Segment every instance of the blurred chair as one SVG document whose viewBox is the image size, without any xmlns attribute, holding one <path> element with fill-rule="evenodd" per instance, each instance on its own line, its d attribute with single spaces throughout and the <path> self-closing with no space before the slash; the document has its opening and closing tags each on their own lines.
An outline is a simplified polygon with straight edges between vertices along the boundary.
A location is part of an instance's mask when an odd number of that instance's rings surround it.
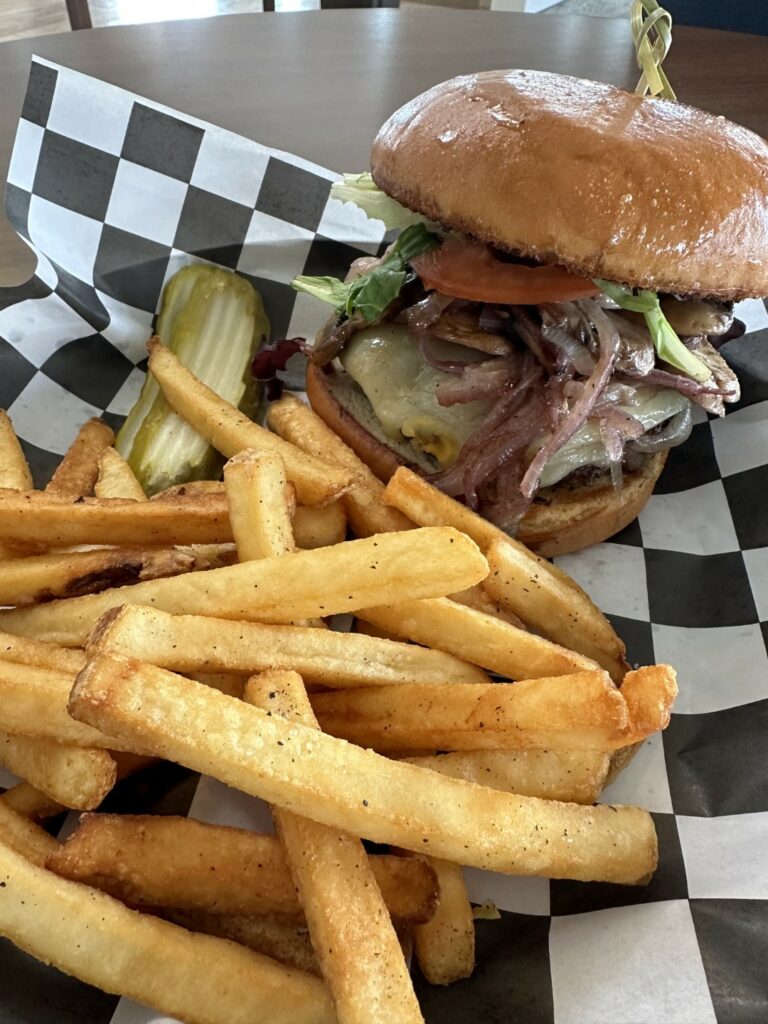
<svg viewBox="0 0 768 1024">
<path fill-rule="evenodd" d="M 768 35 L 768 4 L 763 0 L 663 0 L 662 5 L 672 14 L 673 22 L 678 24 L 755 34 Z"/>
<path fill-rule="evenodd" d="M 89 9 L 88 0 L 66 0 L 67 11 L 72 30 L 88 29 L 92 27 L 92 23 Z"/>
<path fill-rule="evenodd" d="M 364 8 L 394 8 L 399 7 L 399 0 L 311 0 L 301 4 L 300 9 L 341 9 Z M 88 0 L 65 0 L 72 30 L 91 28 L 92 24 Z M 270 12 L 284 10 L 297 10 L 297 4 L 291 0 L 287 0 L 284 4 L 279 0 L 263 0 L 263 11 Z M 218 13 L 227 14 L 225 2 Z M 257 0 L 254 0 L 253 8 L 257 10 Z"/>
<path fill-rule="evenodd" d="M 281 11 L 341 9 L 370 8 L 399 8 L 399 0 L 304 0 L 299 8 L 293 0 L 263 0 L 263 8 L 265 12 Z"/>
</svg>

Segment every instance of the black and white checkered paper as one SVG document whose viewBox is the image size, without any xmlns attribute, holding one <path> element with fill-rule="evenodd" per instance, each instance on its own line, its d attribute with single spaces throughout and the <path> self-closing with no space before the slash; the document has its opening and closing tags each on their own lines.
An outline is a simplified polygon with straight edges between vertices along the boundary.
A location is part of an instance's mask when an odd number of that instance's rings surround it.
<svg viewBox="0 0 768 1024">
<path fill-rule="evenodd" d="M 660 867 L 647 889 L 518 878 L 466 871 L 471 897 L 497 903 L 502 919 L 478 922 L 478 967 L 473 978 L 444 990 L 416 982 L 429 1024 L 711 1024 L 752 1024 L 768 1020 L 768 395 L 768 312 L 761 301 L 739 307 L 749 333 L 723 350 L 742 378 L 743 400 L 722 422 L 700 413 L 690 441 L 673 452 L 655 493 L 637 521 L 608 543 L 558 560 L 611 616 L 635 663 L 672 662 L 679 670 L 680 696 L 667 732 L 647 743 L 603 799 L 638 804 L 652 810 L 660 837 Z M 32 68 L 9 174 L 5 211 L 38 256 L 37 273 L 27 285 L 0 291 L 0 407 L 8 408 L 39 483 L 44 483 L 83 420 L 95 414 L 118 426 L 138 393 L 144 371 L 145 345 L 165 280 L 192 259 L 222 264 L 248 277 L 263 295 L 276 337 L 313 333 L 325 314 L 315 299 L 292 292 L 288 282 L 297 273 L 342 275 L 356 255 L 380 251 L 383 226 L 328 197 L 333 174 L 296 157 L 257 144 L 72 71 L 37 59 Z M 161 1020 L 154 1012 L 92 989 L 34 962 L 4 941 L 0 947 L 0 1019 L 5 1023 L 147 1024 Z M 189 814 L 202 820 L 271 829 L 264 806 L 213 781 L 170 766 L 121 783 L 107 801 L 110 810 Z"/>
</svg>

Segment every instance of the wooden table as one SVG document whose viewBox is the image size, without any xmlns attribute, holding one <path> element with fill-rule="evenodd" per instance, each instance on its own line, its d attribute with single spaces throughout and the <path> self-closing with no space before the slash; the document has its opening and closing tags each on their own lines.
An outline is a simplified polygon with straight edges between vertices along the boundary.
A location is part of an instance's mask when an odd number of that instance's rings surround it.
<svg viewBox="0 0 768 1024">
<path fill-rule="evenodd" d="M 628 21 L 423 8 L 240 15 L 200 20 L 108 28 L 0 44 L 0 180 L 4 180 L 33 52 L 132 90 L 272 146 L 283 148 L 339 170 L 365 169 L 372 136 L 389 113 L 412 96 L 439 81 L 460 73 L 504 67 L 533 67 L 600 79 L 633 88 L 636 78 Z M 680 98 L 737 120 L 768 136 L 768 38 L 679 27 L 666 67 Z M 32 257 L 3 221 L 0 225 L 0 285 L 20 283 L 32 270 Z"/>
</svg>

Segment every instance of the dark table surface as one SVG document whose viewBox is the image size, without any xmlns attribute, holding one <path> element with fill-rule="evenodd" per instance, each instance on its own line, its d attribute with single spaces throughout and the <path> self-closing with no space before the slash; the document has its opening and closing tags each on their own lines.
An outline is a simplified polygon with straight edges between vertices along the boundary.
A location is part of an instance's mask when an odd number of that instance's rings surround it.
<svg viewBox="0 0 768 1024">
<path fill-rule="evenodd" d="M 98 29 L 0 44 L 0 180 L 4 181 L 27 78 L 30 57 L 34 53 L 98 77 L 270 145 L 290 151 L 335 169 L 364 169 L 377 126 L 399 105 L 434 83 L 460 73 L 506 67 L 532 67 L 598 79 L 633 88 L 637 78 L 628 20 L 547 16 L 428 7 L 229 16 L 209 19 Z M 740 121 L 763 135 L 768 135 L 768 38 L 679 27 L 665 67 L 680 99 Z M 18 284 L 32 273 L 32 257 L 3 220 L 0 224 L 0 285 Z"/>
</svg>

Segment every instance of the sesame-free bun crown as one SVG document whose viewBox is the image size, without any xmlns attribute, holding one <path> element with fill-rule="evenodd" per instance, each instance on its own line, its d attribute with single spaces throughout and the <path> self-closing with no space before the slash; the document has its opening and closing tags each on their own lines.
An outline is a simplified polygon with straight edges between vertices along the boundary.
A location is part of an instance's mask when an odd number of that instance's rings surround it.
<svg viewBox="0 0 768 1024">
<path fill-rule="evenodd" d="M 725 300 L 768 295 L 768 144 L 756 134 L 725 119 L 673 101 L 641 97 L 610 85 L 540 71 L 508 70 L 457 77 L 428 90 L 394 113 L 380 130 L 372 148 L 371 167 L 375 184 L 403 205 L 440 224 L 521 256 L 563 265 L 577 273 L 673 294 L 709 296 Z"/>
</svg>

